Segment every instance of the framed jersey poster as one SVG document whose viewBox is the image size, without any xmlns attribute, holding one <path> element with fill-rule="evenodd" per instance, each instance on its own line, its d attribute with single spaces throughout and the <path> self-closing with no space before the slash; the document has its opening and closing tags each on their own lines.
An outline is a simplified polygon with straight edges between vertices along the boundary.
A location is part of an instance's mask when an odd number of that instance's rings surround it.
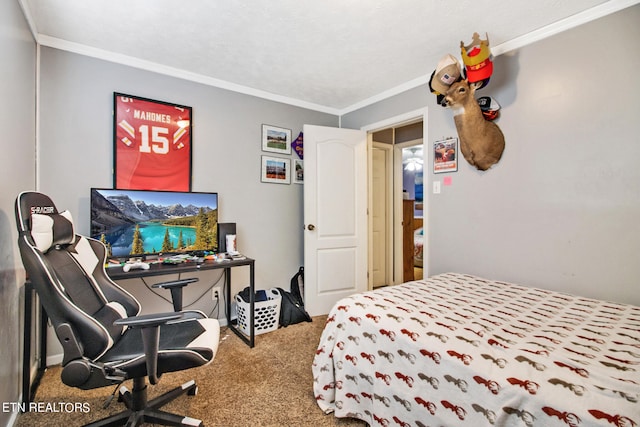
<svg viewBox="0 0 640 427">
<path fill-rule="evenodd" d="M 192 139 L 192 109 L 193 108 L 114 92 L 114 188 L 121 189 L 191 191 Z"/>
</svg>

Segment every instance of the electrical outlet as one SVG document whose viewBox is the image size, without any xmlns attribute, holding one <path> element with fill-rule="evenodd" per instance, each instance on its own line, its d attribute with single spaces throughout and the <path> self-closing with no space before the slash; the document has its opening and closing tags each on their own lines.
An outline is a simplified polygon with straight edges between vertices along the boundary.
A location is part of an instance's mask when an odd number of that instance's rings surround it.
<svg viewBox="0 0 640 427">
<path fill-rule="evenodd" d="M 212 292 L 212 299 L 214 300 L 218 300 L 219 298 L 219 294 L 218 289 L 214 289 Z"/>
</svg>

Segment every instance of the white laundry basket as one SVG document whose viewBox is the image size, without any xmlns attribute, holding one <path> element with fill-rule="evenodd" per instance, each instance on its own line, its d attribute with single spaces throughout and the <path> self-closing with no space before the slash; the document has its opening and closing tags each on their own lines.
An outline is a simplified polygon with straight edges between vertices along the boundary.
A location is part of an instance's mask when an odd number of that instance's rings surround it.
<svg viewBox="0 0 640 427">
<path fill-rule="evenodd" d="M 275 330 L 279 327 L 279 322 L 281 302 L 282 298 L 279 292 L 275 287 L 265 291 L 267 295 L 267 301 L 254 302 L 254 334 L 257 335 Z M 250 335 L 249 325 L 250 303 L 244 300 L 240 295 L 236 295 L 237 317 L 237 325 L 240 331 L 247 335 Z"/>
</svg>

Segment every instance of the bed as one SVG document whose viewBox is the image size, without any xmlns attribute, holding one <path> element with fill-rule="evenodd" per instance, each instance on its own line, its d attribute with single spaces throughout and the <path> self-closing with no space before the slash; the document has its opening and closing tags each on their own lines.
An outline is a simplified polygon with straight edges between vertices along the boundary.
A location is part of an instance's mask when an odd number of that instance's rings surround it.
<svg viewBox="0 0 640 427">
<path fill-rule="evenodd" d="M 316 401 L 324 412 L 365 421 L 371 426 L 636 426 L 640 425 L 640 307 L 601 301 L 460 274 L 449 273 L 351 296 L 338 302 L 329 313 L 312 366 Z"/>
</svg>

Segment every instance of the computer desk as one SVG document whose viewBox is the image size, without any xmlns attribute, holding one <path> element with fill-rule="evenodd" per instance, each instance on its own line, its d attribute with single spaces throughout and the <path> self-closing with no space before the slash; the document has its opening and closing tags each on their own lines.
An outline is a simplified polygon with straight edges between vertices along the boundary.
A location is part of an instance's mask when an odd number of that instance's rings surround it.
<svg viewBox="0 0 640 427">
<path fill-rule="evenodd" d="M 198 263 L 189 261 L 178 264 L 151 263 L 149 270 L 139 269 L 133 269 L 125 273 L 122 266 L 110 267 L 106 269 L 108 276 L 115 281 L 126 279 L 176 274 L 206 270 L 225 269 L 225 315 L 228 327 L 252 349 L 255 344 L 254 320 L 255 308 L 255 275 L 254 271 L 255 261 L 250 258 L 236 260 L 225 260 L 221 262 L 206 260 L 202 263 Z M 32 284 L 27 279 L 25 286 L 24 335 L 23 350 L 23 392 L 22 401 L 26 406 L 33 399 L 37 387 L 46 368 L 47 325 L 48 317 L 40 305 L 40 331 L 39 344 L 41 353 L 35 380 L 31 383 L 31 371 L 30 366 L 32 317 L 34 301 L 34 292 Z M 231 320 L 231 268 L 248 266 L 250 270 L 249 333 L 248 337 L 239 330 Z"/>
<path fill-rule="evenodd" d="M 219 262 L 212 260 L 206 260 L 201 263 L 189 261 L 176 264 L 150 263 L 148 270 L 142 269 L 132 269 L 125 273 L 122 266 L 110 267 L 106 269 L 108 276 L 115 281 L 126 279 L 186 273 L 190 273 L 199 271 L 221 269 L 225 269 L 225 315 L 228 327 L 250 347 L 254 347 L 255 343 L 254 321 L 255 299 L 255 272 L 254 274 L 255 261 L 249 258 L 234 260 L 226 260 Z M 231 320 L 231 269 L 237 267 L 243 266 L 248 266 L 250 270 L 250 281 L 249 286 L 250 290 L 249 325 L 249 337 L 241 332 Z"/>
</svg>

